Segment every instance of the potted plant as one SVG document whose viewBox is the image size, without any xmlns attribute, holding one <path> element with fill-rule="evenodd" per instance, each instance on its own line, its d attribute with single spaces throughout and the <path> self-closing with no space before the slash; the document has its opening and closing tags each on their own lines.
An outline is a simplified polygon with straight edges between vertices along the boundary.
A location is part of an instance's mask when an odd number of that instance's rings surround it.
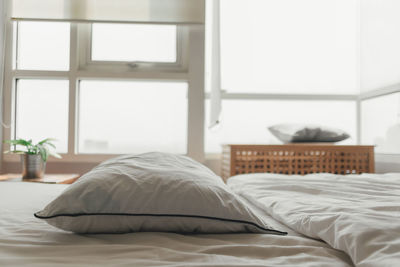
<svg viewBox="0 0 400 267">
<path fill-rule="evenodd" d="M 49 156 L 53 156 L 57 158 L 61 158 L 60 155 L 51 150 L 51 148 L 55 149 L 55 146 L 52 142 L 56 140 L 51 138 L 47 138 L 35 144 L 30 140 L 19 139 L 11 140 L 5 140 L 2 142 L 9 144 L 14 147 L 14 150 L 7 151 L 4 153 L 10 153 L 21 154 L 22 172 L 22 179 L 40 178 L 44 176 L 45 169 L 47 160 Z M 16 150 L 16 146 L 21 146 L 26 148 L 23 150 Z"/>
</svg>

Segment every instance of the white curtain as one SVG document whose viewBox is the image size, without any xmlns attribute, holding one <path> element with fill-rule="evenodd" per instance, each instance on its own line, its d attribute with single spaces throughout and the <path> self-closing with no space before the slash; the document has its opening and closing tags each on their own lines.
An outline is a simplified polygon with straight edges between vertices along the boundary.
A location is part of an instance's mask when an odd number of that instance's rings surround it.
<svg viewBox="0 0 400 267">
<path fill-rule="evenodd" d="M 209 128 L 212 128 L 220 123 L 221 103 L 221 76 L 220 39 L 220 0 L 212 0 L 212 32 L 211 63 L 211 77 L 210 81 L 211 83 L 210 106 L 210 117 Z"/>
<path fill-rule="evenodd" d="M 17 20 L 55 20 L 57 21 L 110 22 L 162 23 L 173 24 L 203 24 L 205 16 L 205 0 L 12 0 L 12 11 L 11 18 Z"/>
<path fill-rule="evenodd" d="M 3 93 L 4 75 L 4 71 L 5 49 L 5 26 L 6 8 L 6 4 L 4 0 L 0 1 L 0 124 L 3 125 L 3 115 L 2 111 L 3 109 L 2 105 L 3 101 Z M 3 140 L 2 129 L 1 125 L 0 128 L 0 140 Z M 0 151 L 2 151 L 2 142 L 0 142 Z M 0 153 L 0 163 L 2 160 L 2 153 Z"/>
<path fill-rule="evenodd" d="M 3 93 L 4 73 L 5 50 L 5 28 L 6 8 L 6 1 L 0 1 L 0 96 L 2 97 Z M 0 101 L 0 114 L 2 110 L 2 101 Z M 0 116 L 0 120 L 2 120 L 2 116 Z"/>
</svg>

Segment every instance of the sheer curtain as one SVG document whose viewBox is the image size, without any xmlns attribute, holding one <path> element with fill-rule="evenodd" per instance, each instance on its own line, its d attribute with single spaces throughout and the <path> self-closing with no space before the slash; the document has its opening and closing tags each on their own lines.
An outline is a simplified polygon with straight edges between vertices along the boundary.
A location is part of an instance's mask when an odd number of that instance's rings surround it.
<svg viewBox="0 0 400 267">
<path fill-rule="evenodd" d="M 6 7 L 6 1 L 0 1 L 0 94 L 2 97 L 3 91 L 4 73 L 5 49 L 5 27 Z M 2 112 L 2 101 L 0 101 L 0 112 Z"/>
<path fill-rule="evenodd" d="M 221 77 L 220 46 L 220 18 L 219 14 L 220 10 L 220 0 L 212 0 L 211 11 L 210 23 L 211 33 L 211 55 L 210 78 L 210 115 L 208 128 L 212 128 L 219 124 L 220 115 L 221 111 Z"/>
<path fill-rule="evenodd" d="M 0 1 L 0 95 L 1 99 L 0 104 L 0 121 L 2 125 L 2 120 L 3 116 L 2 115 L 2 109 L 3 111 L 2 103 L 4 76 L 4 70 L 5 50 L 4 52 L 5 46 L 5 29 L 6 5 L 5 1 Z M 0 139 L 2 140 L 3 139 L 2 132 L 3 132 L 1 129 L 0 134 Z M 0 153 L 0 162 L 2 158 L 2 153 Z M 2 149 L 2 141 L 0 144 L 0 149 Z"/>
</svg>

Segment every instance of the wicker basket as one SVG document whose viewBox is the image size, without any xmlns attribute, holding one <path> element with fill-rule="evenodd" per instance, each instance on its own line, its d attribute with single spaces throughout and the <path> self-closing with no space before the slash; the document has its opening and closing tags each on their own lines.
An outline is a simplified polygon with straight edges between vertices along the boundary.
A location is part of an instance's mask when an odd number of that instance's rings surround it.
<svg viewBox="0 0 400 267">
<path fill-rule="evenodd" d="M 321 172 L 339 174 L 374 173 L 374 146 L 344 146 L 316 144 L 291 144 L 289 145 L 224 145 L 222 159 L 222 176 L 225 180 L 231 176 L 239 174 L 254 173 L 258 173 L 262 172 L 267 173 L 296 174 L 320 173 Z"/>
</svg>

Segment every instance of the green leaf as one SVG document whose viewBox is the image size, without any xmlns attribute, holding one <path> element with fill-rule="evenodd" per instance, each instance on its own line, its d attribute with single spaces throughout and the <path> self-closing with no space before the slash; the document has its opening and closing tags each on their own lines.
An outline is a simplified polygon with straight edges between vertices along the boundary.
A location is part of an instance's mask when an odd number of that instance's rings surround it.
<svg viewBox="0 0 400 267">
<path fill-rule="evenodd" d="M 61 155 L 60 155 L 57 153 L 50 150 L 48 151 L 50 156 L 52 156 L 56 158 L 60 158 L 58 159 L 62 158 Z"/>
<path fill-rule="evenodd" d="M 32 144 L 32 140 L 17 139 L 13 140 L 5 140 L 2 142 L 10 144 L 11 146 L 15 146 L 18 145 L 26 147 L 27 151 L 21 151 L 17 150 L 13 151 L 7 151 L 7 153 L 16 153 L 18 154 L 23 153 L 36 155 L 34 154 L 40 154 L 42 159 L 46 162 L 47 161 L 49 156 L 53 156 L 57 158 L 61 158 L 61 156 L 55 152 L 50 151 L 50 147 L 55 149 L 57 147 L 51 142 L 53 141 L 57 141 L 56 139 L 52 138 L 46 138 L 36 144 L 36 145 Z"/>
<path fill-rule="evenodd" d="M 37 147 L 40 153 L 42 159 L 45 163 L 47 160 L 49 155 L 48 151 L 49 153 L 48 149 L 44 146 L 42 145 L 38 145 L 35 147 Z"/>
<path fill-rule="evenodd" d="M 57 139 L 53 138 L 47 138 L 43 140 L 38 143 L 39 144 L 41 145 L 47 143 L 48 144 L 53 141 L 57 141 Z"/>
<path fill-rule="evenodd" d="M 48 142 L 43 145 L 45 145 L 50 146 L 55 149 L 57 147 L 52 143 Z"/>
<path fill-rule="evenodd" d="M 20 145 L 28 147 L 32 145 L 32 143 L 23 139 L 17 139 L 13 140 L 5 140 L 2 142 L 7 143 L 11 145 Z"/>
</svg>

